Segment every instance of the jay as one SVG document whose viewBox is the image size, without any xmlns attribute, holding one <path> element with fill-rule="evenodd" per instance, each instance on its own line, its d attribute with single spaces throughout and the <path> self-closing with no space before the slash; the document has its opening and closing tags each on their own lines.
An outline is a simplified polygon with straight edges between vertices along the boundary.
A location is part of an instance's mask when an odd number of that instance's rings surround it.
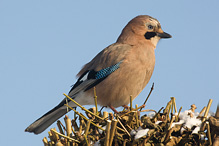
<svg viewBox="0 0 219 146">
<path fill-rule="evenodd" d="M 82 105 L 94 105 L 93 87 L 96 86 L 97 103 L 102 106 L 107 106 L 114 110 L 114 108 L 127 105 L 130 101 L 130 94 L 134 98 L 138 96 L 138 95 L 148 83 L 152 75 L 154 69 L 155 63 L 155 49 L 158 42 L 161 38 L 171 38 L 171 35 L 163 31 L 160 24 L 158 20 L 150 16 L 146 15 L 141 15 L 134 18 L 125 26 L 120 35 L 115 43 L 109 46 L 104 49 L 99 53 L 88 63 L 81 69 L 77 75 L 79 78 L 70 91 L 68 95 L 77 102 Z M 66 99 L 63 99 L 58 105 L 38 119 L 28 127 L 24 130 L 27 132 L 31 132 L 38 134 L 42 132 L 57 120 L 68 112 L 67 107 L 63 104 L 66 104 Z M 73 102 L 69 100 L 68 105 L 72 107 L 77 107 Z"/>
</svg>

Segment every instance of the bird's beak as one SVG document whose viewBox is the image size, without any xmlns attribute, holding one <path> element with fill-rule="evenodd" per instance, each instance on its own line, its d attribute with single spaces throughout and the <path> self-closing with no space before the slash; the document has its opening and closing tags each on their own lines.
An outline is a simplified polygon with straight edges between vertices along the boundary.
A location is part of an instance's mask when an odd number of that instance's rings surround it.
<svg viewBox="0 0 219 146">
<path fill-rule="evenodd" d="M 169 34 L 165 32 L 161 32 L 163 33 L 157 33 L 157 37 L 158 36 L 161 38 L 169 38 L 173 37 Z"/>
</svg>

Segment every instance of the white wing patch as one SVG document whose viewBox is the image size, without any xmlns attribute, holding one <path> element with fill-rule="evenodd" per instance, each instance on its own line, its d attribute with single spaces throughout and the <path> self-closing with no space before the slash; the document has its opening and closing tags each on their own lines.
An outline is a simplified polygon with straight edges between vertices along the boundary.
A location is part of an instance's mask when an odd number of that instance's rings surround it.
<svg viewBox="0 0 219 146">
<path fill-rule="evenodd" d="M 82 81 L 83 82 L 88 79 L 88 74 L 91 72 L 89 71 L 78 81 Z"/>
</svg>

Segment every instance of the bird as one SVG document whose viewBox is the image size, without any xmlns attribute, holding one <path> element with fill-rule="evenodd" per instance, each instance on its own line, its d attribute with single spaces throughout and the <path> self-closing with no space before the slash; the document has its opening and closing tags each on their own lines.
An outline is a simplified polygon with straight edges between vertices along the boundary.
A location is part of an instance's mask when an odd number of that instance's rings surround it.
<svg viewBox="0 0 219 146">
<path fill-rule="evenodd" d="M 78 79 L 67 95 L 82 105 L 94 105 L 94 99 L 93 88 L 96 87 L 97 103 L 100 105 L 110 107 L 114 112 L 116 107 L 129 105 L 131 95 L 135 99 L 145 87 L 151 78 L 155 64 L 155 49 L 160 39 L 167 38 L 171 38 L 172 36 L 161 29 L 160 21 L 148 15 L 139 15 L 128 22 L 128 23 L 123 29 L 116 42 L 110 45 L 98 53 L 91 61 L 84 65 L 77 75 Z M 68 101 L 68 105 L 72 107 L 77 107 L 77 105 L 70 100 L 63 99 L 58 105 L 38 119 L 25 129 L 26 132 L 31 132 L 35 134 L 39 134 L 49 127 L 53 123 L 68 112 L 67 108 L 65 105 Z"/>
</svg>

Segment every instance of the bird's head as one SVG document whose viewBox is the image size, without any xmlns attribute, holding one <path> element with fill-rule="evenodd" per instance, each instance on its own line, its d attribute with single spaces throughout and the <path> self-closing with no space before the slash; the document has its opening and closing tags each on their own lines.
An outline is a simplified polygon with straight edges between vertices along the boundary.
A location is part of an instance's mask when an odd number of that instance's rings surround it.
<svg viewBox="0 0 219 146">
<path fill-rule="evenodd" d="M 117 42 L 130 44 L 133 45 L 140 42 L 144 42 L 151 43 L 155 48 L 158 42 L 161 38 L 171 38 L 171 35 L 163 31 L 161 28 L 160 22 L 156 19 L 150 16 L 146 15 L 141 15 L 134 18 L 126 25 L 118 39 Z"/>
</svg>

